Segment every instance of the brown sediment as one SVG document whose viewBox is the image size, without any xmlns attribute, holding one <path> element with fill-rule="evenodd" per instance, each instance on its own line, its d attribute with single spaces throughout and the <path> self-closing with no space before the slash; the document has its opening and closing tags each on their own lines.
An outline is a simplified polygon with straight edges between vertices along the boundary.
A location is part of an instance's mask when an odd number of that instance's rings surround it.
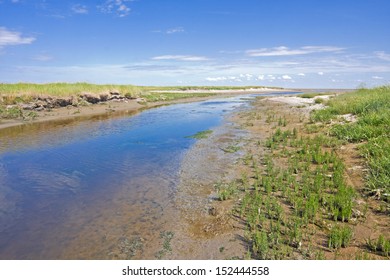
<svg viewBox="0 0 390 280">
<path fill-rule="evenodd" d="M 310 112 L 314 109 L 318 109 L 323 105 L 314 103 L 314 98 L 308 99 L 293 97 L 272 97 L 268 98 L 260 98 L 253 102 L 251 108 L 242 110 L 229 118 L 224 126 L 220 127 L 207 139 L 200 140 L 188 153 L 182 167 L 181 181 L 176 200 L 176 206 L 181 212 L 180 220 L 174 228 L 175 238 L 172 242 L 174 250 L 168 258 L 181 259 L 226 259 L 237 258 L 242 259 L 250 257 L 250 242 L 246 235 L 246 221 L 239 217 L 235 210 L 243 197 L 238 194 L 231 199 L 223 201 L 218 201 L 215 184 L 222 181 L 226 182 L 233 181 L 239 182 L 242 174 L 251 174 L 251 170 L 244 161 L 245 155 L 250 154 L 260 162 L 267 155 L 273 155 L 264 145 L 264 141 L 274 132 L 277 126 L 274 121 L 268 121 L 266 117 L 271 115 L 284 116 L 287 122 L 284 129 L 298 130 L 303 137 L 308 135 L 305 126 L 308 122 Z M 369 251 L 366 244 L 369 239 L 376 239 L 380 234 L 389 238 L 390 217 L 378 211 L 380 204 L 375 198 L 365 196 L 363 190 L 364 186 L 365 166 L 364 160 L 359 156 L 357 144 L 345 144 L 336 151 L 338 156 L 343 160 L 346 169 L 345 178 L 347 184 L 355 189 L 357 194 L 354 200 L 353 219 L 346 224 L 353 229 L 353 237 L 351 243 L 345 248 L 334 250 L 328 248 L 328 238 L 329 230 L 333 223 L 332 219 L 320 219 L 308 227 L 310 234 L 310 242 L 305 240 L 286 258 L 293 259 L 316 258 L 315 252 L 322 252 L 322 257 L 328 259 L 353 259 L 358 258 L 383 259 L 383 255 Z M 287 216 L 291 213 L 291 208 L 281 197 L 275 195 Z M 223 152 L 223 148 L 230 145 L 235 145 L 240 147 L 239 151 L 234 153 Z M 279 167 L 286 167 L 287 162 L 280 158 L 273 158 L 275 164 Z"/>
</svg>

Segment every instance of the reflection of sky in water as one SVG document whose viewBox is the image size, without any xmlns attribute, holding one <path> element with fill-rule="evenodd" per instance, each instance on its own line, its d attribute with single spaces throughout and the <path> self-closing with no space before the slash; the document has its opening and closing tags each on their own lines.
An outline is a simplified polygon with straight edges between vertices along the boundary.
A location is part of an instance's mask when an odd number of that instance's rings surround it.
<svg viewBox="0 0 390 280">
<path fill-rule="evenodd" d="M 126 116 L 115 119 L 82 121 L 67 125 L 60 125 L 60 129 L 51 129 L 48 124 L 45 129 L 29 130 L 29 135 L 12 133 L 12 141 L 15 147 L 23 146 L 23 149 L 16 150 L 11 147 L 8 152 L 4 150 L 0 153 L 0 259 L 1 257 L 1 247 L 11 240 L 9 236 L 18 235 L 22 238 L 27 238 L 20 232 L 25 230 L 22 225 L 25 219 L 34 219 L 38 224 L 40 220 L 58 219 L 68 201 L 76 197 L 88 198 L 98 193 L 114 192 L 117 187 L 124 184 L 130 184 L 138 178 L 146 177 L 155 181 L 156 188 L 160 179 L 173 181 L 179 168 L 182 155 L 196 140 L 186 137 L 219 124 L 225 112 L 230 111 L 246 102 L 238 98 L 226 99 L 175 105 L 148 110 L 131 117 Z M 3 135 L 0 139 L 4 144 L 7 137 Z"/>
</svg>

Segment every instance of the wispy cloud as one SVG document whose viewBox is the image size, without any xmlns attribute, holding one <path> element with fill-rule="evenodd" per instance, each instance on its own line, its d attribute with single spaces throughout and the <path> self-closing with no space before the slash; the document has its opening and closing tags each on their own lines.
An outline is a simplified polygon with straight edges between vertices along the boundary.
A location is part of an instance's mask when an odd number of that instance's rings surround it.
<svg viewBox="0 0 390 280">
<path fill-rule="evenodd" d="M 37 39 L 33 37 L 23 37 L 21 33 L 17 32 L 11 31 L 4 27 L 0 27 L 0 48 L 5 47 L 3 46 L 17 45 L 30 44 L 34 41 Z"/>
<path fill-rule="evenodd" d="M 185 31 L 186 30 L 182 27 L 172 27 L 174 28 L 170 28 L 165 30 L 154 30 L 151 32 L 156 33 L 161 33 L 170 35 L 180 33 L 184 33 Z"/>
<path fill-rule="evenodd" d="M 44 62 L 48 61 L 53 60 L 53 57 L 47 54 L 39 54 L 34 56 L 33 55 L 32 59 L 38 61 Z"/>
<path fill-rule="evenodd" d="M 73 5 L 71 9 L 73 13 L 78 14 L 88 14 L 88 9 L 86 5 L 78 4 L 74 4 L 76 5 Z"/>
<path fill-rule="evenodd" d="M 379 58 L 386 61 L 390 61 L 390 54 L 387 53 L 383 51 L 378 51 L 374 53 L 376 54 L 375 55 Z"/>
<path fill-rule="evenodd" d="M 210 60 L 206 57 L 202 56 L 184 55 L 163 55 L 161 56 L 156 56 L 151 58 L 154 60 L 167 60 L 184 61 L 205 61 Z"/>
<path fill-rule="evenodd" d="M 176 27 L 174 28 L 168 29 L 166 32 L 166 34 L 170 34 L 181 33 L 185 32 L 184 28 L 182 27 Z"/>
<path fill-rule="evenodd" d="M 130 8 L 129 8 L 127 3 L 133 1 L 131 0 L 106 0 L 103 4 L 98 6 L 98 8 L 101 12 L 110 14 L 113 13 L 117 14 L 117 16 L 122 17 L 128 16 L 131 10 Z"/>
<path fill-rule="evenodd" d="M 281 47 L 267 48 L 256 49 L 248 50 L 247 49 L 246 54 L 252 57 L 258 57 L 281 56 L 286 56 L 303 55 L 315 53 L 335 52 L 339 52 L 345 49 L 343 48 L 331 46 L 306 46 L 296 49 L 291 49 L 287 47 L 283 46 L 279 46 Z"/>
</svg>

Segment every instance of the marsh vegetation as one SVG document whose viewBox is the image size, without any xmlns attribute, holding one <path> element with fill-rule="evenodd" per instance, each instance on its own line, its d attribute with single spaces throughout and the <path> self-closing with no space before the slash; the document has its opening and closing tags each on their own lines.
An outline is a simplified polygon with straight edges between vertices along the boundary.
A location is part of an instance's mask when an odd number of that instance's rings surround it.
<svg viewBox="0 0 390 280">
<path fill-rule="evenodd" d="M 322 259 L 326 258 L 367 259 L 387 257 L 389 253 L 389 236 L 390 154 L 390 114 L 390 87 L 383 87 L 372 89 L 360 89 L 355 92 L 337 95 L 314 102 L 326 105 L 326 109 L 316 110 L 307 115 L 290 113 L 292 109 L 299 113 L 299 108 L 272 105 L 267 110 L 259 100 L 251 111 L 242 113 L 240 122 L 252 132 L 251 144 L 245 147 L 246 154 L 238 165 L 242 172 L 241 178 L 228 182 L 217 183 L 217 191 L 220 202 L 228 199 L 236 201 L 231 215 L 243 225 L 245 239 L 247 243 L 247 251 L 246 258 L 263 259 Z M 255 139 L 260 130 L 265 135 L 266 127 L 271 130 L 266 138 Z M 259 117 L 259 107 L 265 115 Z M 362 234 L 362 226 L 369 228 Z M 303 97 L 314 98 L 315 94 Z"/>
</svg>

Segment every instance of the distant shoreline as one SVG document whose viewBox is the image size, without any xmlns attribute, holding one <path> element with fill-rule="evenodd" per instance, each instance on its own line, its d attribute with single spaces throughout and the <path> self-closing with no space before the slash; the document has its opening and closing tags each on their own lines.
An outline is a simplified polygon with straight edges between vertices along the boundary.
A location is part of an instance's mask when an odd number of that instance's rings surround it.
<svg viewBox="0 0 390 280">
<path fill-rule="evenodd" d="M 69 105 L 64 107 L 51 108 L 46 110 L 39 111 L 23 110 L 24 113 L 34 112 L 35 117 L 29 120 L 17 119 L 0 119 L 0 130 L 12 127 L 29 124 L 61 120 L 67 119 L 89 117 L 107 114 L 115 115 L 124 112 L 133 112 L 171 104 L 194 102 L 218 98 L 230 97 L 236 95 L 242 95 L 250 93 L 260 93 L 264 94 L 276 92 L 295 92 L 295 90 L 283 89 L 278 90 L 274 89 L 260 90 L 261 89 L 241 90 L 211 90 L 207 91 L 203 90 L 199 91 L 166 91 L 158 92 L 159 94 L 172 93 L 176 93 L 191 94 L 191 97 L 185 97 L 172 100 L 149 102 L 142 98 L 132 99 L 117 99 L 104 102 L 100 102 L 95 104 L 88 103 L 82 106 L 73 106 Z M 195 96 L 201 92 L 202 96 Z"/>
</svg>

